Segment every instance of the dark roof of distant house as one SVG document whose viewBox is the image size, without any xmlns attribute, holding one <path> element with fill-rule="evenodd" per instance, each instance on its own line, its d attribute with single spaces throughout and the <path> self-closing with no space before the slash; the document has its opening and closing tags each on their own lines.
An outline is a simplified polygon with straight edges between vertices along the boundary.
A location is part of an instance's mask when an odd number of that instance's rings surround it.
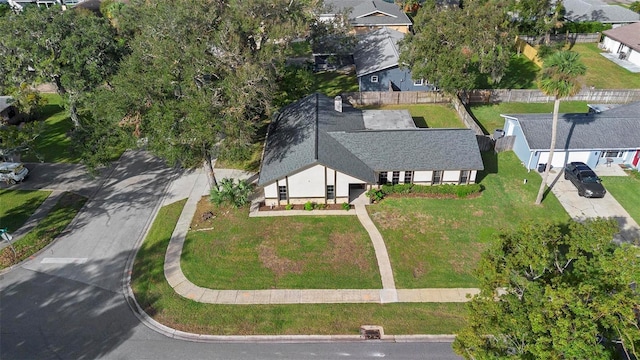
<svg viewBox="0 0 640 360">
<path fill-rule="evenodd" d="M 379 0 L 325 0 L 324 3 L 337 13 L 345 9 L 350 9 L 350 19 L 353 26 L 374 26 L 397 25 L 404 25 L 408 26 L 412 24 L 411 20 L 398 5 Z"/>
<path fill-rule="evenodd" d="M 0 112 L 3 111 L 9 107 L 12 106 L 12 97 L 10 96 L 0 96 Z"/>
<path fill-rule="evenodd" d="M 563 0 L 563 5 L 566 11 L 565 18 L 573 22 L 595 21 L 605 23 L 628 23 L 640 21 L 640 14 L 618 5 L 610 5 L 598 0 Z"/>
<path fill-rule="evenodd" d="M 618 27 L 617 28 L 604 31 L 603 34 L 612 39 L 620 42 L 635 50 L 636 51 L 640 52 L 640 22 L 635 23 Z"/>
<path fill-rule="evenodd" d="M 483 166 L 474 132 L 468 129 L 421 129 L 399 130 L 366 130 L 361 110 L 343 102 L 342 112 L 336 112 L 334 99 L 316 93 L 286 107 L 277 115 L 268 132 L 260 174 L 259 184 L 264 185 L 315 165 L 321 164 L 369 183 L 376 183 L 376 171 L 410 170 L 482 170 Z M 398 113 L 390 111 L 390 115 Z"/>
<path fill-rule="evenodd" d="M 556 149 L 571 150 L 587 150 L 596 149 L 600 150 L 613 149 L 640 148 L 640 101 L 595 114 L 582 113 L 576 114 L 559 114 Z M 516 114 L 512 115 L 501 115 L 505 117 L 517 119 L 520 124 L 525 137 L 531 150 L 549 150 L 551 141 L 552 114 Z"/>
<path fill-rule="evenodd" d="M 399 51 L 398 42 L 404 38 L 404 33 L 387 28 L 380 28 L 380 29 L 360 35 L 353 57 L 356 68 L 356 73 L 358 77 L 363 76 L 399 65 Z"/>
</svg>

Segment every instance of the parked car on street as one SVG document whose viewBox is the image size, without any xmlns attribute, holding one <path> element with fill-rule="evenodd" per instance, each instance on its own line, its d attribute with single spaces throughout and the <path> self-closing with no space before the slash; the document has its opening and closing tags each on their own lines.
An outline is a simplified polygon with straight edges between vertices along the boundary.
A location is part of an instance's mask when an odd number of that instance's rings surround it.
<svg viewBox="0 0 640 360">
<path fill-rule="evenodd" d="M 582 196 L 590 198 L 601 198 L 605 196 L 606 191 L 600 179 L 590 167 L 584 163 L 580 162 L 571 162 L 566 165 L 564 171 L 564 178 L 571 181 L 577 188 L 579 196 Z"/>
<path fill-rule="evenodd" d="M 14 184 L 23 181 L 27 176 L 29 171 L 22 163 L 6 162 L 0 162 L 0 180 L 10 184 Z"/>
</svg>

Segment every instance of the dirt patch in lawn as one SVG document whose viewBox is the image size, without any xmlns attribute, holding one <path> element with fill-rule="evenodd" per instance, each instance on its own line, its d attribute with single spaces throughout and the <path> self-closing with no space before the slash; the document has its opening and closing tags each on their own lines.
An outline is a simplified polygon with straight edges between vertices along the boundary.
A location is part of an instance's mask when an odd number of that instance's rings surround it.
<svg viewBox="0 0 640 360">
<path fill-rule="evenodd" d="M 355 240 L 350 234 L 332 233 L 329 240 L 331 244 L 330 248 L 323 253 L 323 257 L 333 259 L 332 264 L 332 268 L 336 269 L 342 264 L 353 264 L 361 271 L 372 271 L 371 264 L 367 261 L 367 257 L 361 256 L 361 255 L 366 249 L 361 248 L 361 244 Z"/>
<path fill-rule="evenodd" d="M 262 243 L 259 247 L 259 258 L 263 266 L 271 270 L 278 279 L 285 275 L 292 273 L 297 274 L 301 274 L 305 264 L 301 261 L 295 261 L 278 256 L 277 251 L 272 247 Z"/>
</svg>

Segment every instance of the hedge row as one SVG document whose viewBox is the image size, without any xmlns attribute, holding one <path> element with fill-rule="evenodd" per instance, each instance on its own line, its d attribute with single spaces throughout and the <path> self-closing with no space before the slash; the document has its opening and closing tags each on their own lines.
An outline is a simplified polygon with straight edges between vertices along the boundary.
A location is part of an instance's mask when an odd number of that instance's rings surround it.
<svg viewBox="0 0 640 360">
<path fill-rule="evenodd" d="M 463 198 L 473 194 L 480 193 L 483 188 L 480 184 L 458 185 L 445 184 L 432 186 L 411 184 L 397 184 L 395 185 L 387 184 L 378 189 L 373 189 L 368 192 L 368 196 L 375 201 L 379 201 L 387 195 L 392 194 L 426 194 L 455 195 L 460 198 Z"/>
</svg>

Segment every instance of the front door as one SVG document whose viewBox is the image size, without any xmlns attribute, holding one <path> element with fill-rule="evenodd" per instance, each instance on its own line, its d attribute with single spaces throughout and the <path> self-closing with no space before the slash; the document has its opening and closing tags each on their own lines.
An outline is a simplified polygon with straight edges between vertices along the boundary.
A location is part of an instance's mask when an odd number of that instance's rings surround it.
<svg viewBox="0 0 640 360">
<path fill-rule="evenodd" d="M 632 161 L 633 166 L 637 167 L 640 159 L 640 150 L 637 150 L 634 157 Z"/>
</svg>

